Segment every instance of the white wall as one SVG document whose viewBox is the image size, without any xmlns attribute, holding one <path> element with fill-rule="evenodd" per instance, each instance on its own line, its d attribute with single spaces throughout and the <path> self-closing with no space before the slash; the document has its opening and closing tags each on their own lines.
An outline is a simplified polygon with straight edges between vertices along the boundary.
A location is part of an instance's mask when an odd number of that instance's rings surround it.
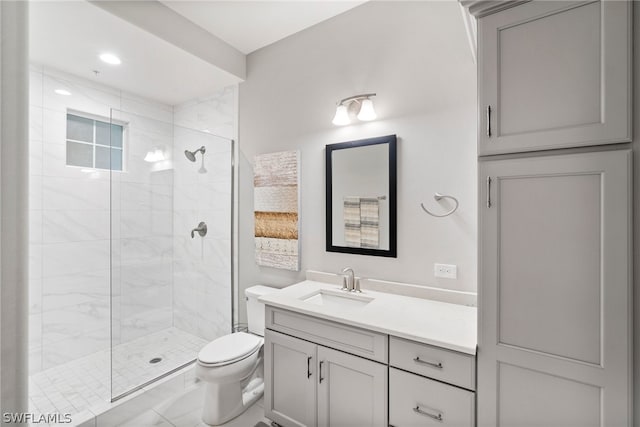
<svg viewBox="0 0 640 427">
<path fill-rule="evenodd" d="M 240 171 L 240 290 L 257 283 L 284 285 L 303 279 L 306 268 L 336 272 L 349 264 L 358 275 L 468 291 L 476 291 L 476 74 L 458 5 L 454 2 L 370 2 L 248 55 L 246 82 L 240 85 L 239 117 Z M 398 135 L 398 257 L 394 259 L 325 252 L 325 207 L 324 146 L 328 144 L 388 134 Z M 251 162 L 256 154 L 296 149 L 301 151 L 301 271 L 297 273 L 257 267 L 253 258 L 253 211 Z M 374 103 L 380 119 L 373 122 L 336 128 L 331 123 L 337 101 L 344 97 L 375 91 Z M 460 200 L 460 208 L 454 215 L 441 219 L 430 217 L 420 209 L 421 202 L 435 211 L 443 211 L 451 205 L 433 201 L 434 192 L 454 195 Z M 458 280 L 434 279 L 432 267 L 435 262 L 458 264 Z"/>
</svg>

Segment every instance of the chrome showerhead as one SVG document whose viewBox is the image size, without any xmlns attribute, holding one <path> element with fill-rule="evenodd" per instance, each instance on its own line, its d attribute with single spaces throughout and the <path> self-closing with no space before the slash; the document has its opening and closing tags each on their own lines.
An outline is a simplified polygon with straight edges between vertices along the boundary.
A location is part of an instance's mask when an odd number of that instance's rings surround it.
<svg viewBox="0 0 640 427">
<path fill-rule="evenodd" d="M 185 155 L 189 161 L 190 160 L 192 162 L 196 162 L 194 161 L 196 160 L 195 153 L 188 150 L 185 150 Z"/>
<path fill-rule="evenodd" d="M 191 161 L 191 162 L 195 162 L 196 160 L 196 155 L 199 151 L 200 152 L 204 155 L 206 151 L 206 150 L 205 146 L 203 146 L 198 149 L 194 151 L 185 150 L 184 153 L 187 159 Z"/>
</svg>

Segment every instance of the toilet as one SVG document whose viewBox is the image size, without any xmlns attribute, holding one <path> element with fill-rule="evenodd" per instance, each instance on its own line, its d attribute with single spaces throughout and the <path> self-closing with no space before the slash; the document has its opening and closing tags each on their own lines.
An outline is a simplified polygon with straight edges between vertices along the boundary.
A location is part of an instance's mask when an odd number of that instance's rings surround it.
<svg viewBox="0 0 640 427">
<path fill-rule="evenodd" d="M 263 361 L 264 325 L 265 315 L 264 304 L 257 301 L 259 297 L 273 292 L 279 289 L 258 285 L 246 289 L 245 293 L 247 304 L 248 333 L 242 332 L 233 333 L 216 339 L 202 348 L 198 355 L 196 367 L 196 377 L 206 383 L 202 419 L 207 425 L 220 425 L 236 417 L 242 413 L 263 395 L 264 388 Z"/>
</svg>

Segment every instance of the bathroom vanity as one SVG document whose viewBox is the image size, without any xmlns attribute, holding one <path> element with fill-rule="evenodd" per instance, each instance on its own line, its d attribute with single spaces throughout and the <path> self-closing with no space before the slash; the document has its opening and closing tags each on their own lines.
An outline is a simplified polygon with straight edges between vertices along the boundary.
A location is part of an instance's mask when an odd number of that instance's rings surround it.
<svg viewBox="0 0 640 427">
<path fill-rule="evenodd" d="M 473 426 L 475 422 L 476 334 L 476 307 L 392 293 L 371 290 L 364 280 L 362 293 L 346 292 L 336 284 L 307 280 L 259 299 L 266 304 L 265 337 L 265 416 L 283 426 L 320 426 L 343 425 L 382 426 Z"/>
</svg>

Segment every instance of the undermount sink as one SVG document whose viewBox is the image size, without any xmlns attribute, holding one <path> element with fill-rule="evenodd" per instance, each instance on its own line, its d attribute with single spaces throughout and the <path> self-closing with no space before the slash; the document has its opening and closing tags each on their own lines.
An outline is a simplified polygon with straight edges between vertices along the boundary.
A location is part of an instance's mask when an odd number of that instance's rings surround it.
<svg viewBox="0 0 640 427">
<path fill-rule="evenodd" d="M 349 293 L 346 291 L 335 291 L 323 289 L 313 293 L 313 294 L 302 297 L 301 300 L 319 306 L 339 308 L 357 308 L 364 307 L 375 299 L 365 295 Z"/>
</svg>

